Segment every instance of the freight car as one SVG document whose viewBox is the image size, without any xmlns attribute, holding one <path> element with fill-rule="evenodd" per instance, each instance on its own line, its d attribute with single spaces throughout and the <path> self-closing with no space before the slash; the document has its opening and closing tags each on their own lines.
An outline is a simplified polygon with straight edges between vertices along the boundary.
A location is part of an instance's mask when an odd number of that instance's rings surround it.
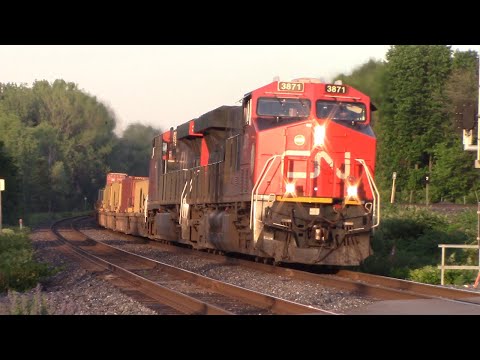
<svg viewBox="0 0 480 360">
<path fill-rule="evenodd" d="M 375 108 L 369 97 L 352 87 L 341 83 L 325 84 L 315 79 L 303 78 L 287 82 L 275 81 L 243 95 L 240 106 L 221 106 L 153 138 L 148 180 L 110 172 L 107 176 L 107 186 L 99 192 L 98 220 L 101 225 L 118 231 L 186 244 L 194 248 L 251 255 L 264 261 L 342 266 L 358 265 L 371 254 L 372 229 L 380 224 L 380 197 L 374 181 L 376 154 L 376 139 L 371 126 L 371 116 Z"/>
</svg>

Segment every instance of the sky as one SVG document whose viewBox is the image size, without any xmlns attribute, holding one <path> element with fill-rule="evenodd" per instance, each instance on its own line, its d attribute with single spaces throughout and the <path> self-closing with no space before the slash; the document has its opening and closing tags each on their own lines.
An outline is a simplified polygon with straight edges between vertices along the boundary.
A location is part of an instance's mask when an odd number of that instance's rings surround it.
<svg viewBox="0 0 480 360">
<path fill-rule="evenodd" d="M 46 80 L 52 83 L 56 78 L 75 83 L 81 90 L 97 98 L 114 112 L 117 122 L 116 134 L 120 134 L 129 124 L 138 123 L 165 131 L 223 105 L 237 105 L 244 94 L 269 83 L 276 77 L 283 81 L 304 77 L 320 78 L 328 82 L 341 73 L 347 74 L 370 59 L 384 60 L 390 45 L 93 45 L 0 45 L 0 82 L 31 85 L 35 80 Z M 451 45 L 454 50 L 475 50 L 480 53 L 480 45 Z"/>
</svg>

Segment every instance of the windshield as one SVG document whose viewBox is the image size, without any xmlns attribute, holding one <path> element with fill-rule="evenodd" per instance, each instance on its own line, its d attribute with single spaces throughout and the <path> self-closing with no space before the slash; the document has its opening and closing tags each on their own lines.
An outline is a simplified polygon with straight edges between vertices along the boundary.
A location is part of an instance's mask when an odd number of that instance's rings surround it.
<svg viewBox="0 0 480 360">
<path fill-rule="evenodd" d="M 257 115 L 260 116 L 288 117 L 309 117 L 311 105 L 310 100 L 305 99 L 293 98 L 276 98 L 260 98 L 257 103 Z"/>
<path fill-rule="evenodd" d="M 366 109 L 365 104 L 361 103 L 347 102 L 337 102 L 320 100 L 316 102 L 316 112 L 317 118 L 326 118 L 334 120 L 342 121 L 363 122 L 366 120 Z"/>
</svg>

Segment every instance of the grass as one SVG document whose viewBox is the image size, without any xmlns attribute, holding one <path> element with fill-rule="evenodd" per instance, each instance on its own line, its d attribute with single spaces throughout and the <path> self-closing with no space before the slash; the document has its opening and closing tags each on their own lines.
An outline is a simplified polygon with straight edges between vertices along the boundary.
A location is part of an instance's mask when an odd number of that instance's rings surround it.
<svg viewBox="0 0 480 360">
<path fill-rule="evenodd" d="M 29 295 L 25 294 L 21 295 L 13 290 L 8 290 L 8 297 L 9 303 L 5 312 L 10 315 L 49 315 L 49 310 L 46 301 L 41 292 L 41 286 L 37 285 L 34 290 L 33 295 Z"/>
<path fill-rule="evenodd" d="M 30 214 L 23 222 L 24 226 L 31 228 L 35 228 L 42 224 L 48 223 L 66 218 L 78 216 L 93 215 L 93 213 L 90 209 L 89 211 L 77 211 L 63 212 L 47 213 L 49 212 L 43 213 L 38 213 Z"/>
</svg>

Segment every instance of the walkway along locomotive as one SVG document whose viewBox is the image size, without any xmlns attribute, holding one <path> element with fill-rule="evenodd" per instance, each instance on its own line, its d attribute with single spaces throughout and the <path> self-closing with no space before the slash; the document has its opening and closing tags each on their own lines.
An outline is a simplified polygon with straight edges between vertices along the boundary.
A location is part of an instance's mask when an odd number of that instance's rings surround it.
<svg viewBox="0 0 480 360">
<path fill-rule="evenodd" d="M 371 114 L 375 109 L 368 96 L 347 85 L 321 83 L 315 79 L 303 78 L 288 82 L 276 81 L 245 94 L 241 106 L 221 106 L 153 138 L 148 179 L 115 173 L 107 174 L 107 186 L 99 192 L 98 219 L 99 225 L 126 233 L 187 244 L 195 248 L 247 254 L 275 262 L 346 266 L 358 265 L 371 254 L 371 236 L 380 219 L 380 199 L 374 180 L 376 153 L 376 139 L 371 127 Z"/>
</svg>

